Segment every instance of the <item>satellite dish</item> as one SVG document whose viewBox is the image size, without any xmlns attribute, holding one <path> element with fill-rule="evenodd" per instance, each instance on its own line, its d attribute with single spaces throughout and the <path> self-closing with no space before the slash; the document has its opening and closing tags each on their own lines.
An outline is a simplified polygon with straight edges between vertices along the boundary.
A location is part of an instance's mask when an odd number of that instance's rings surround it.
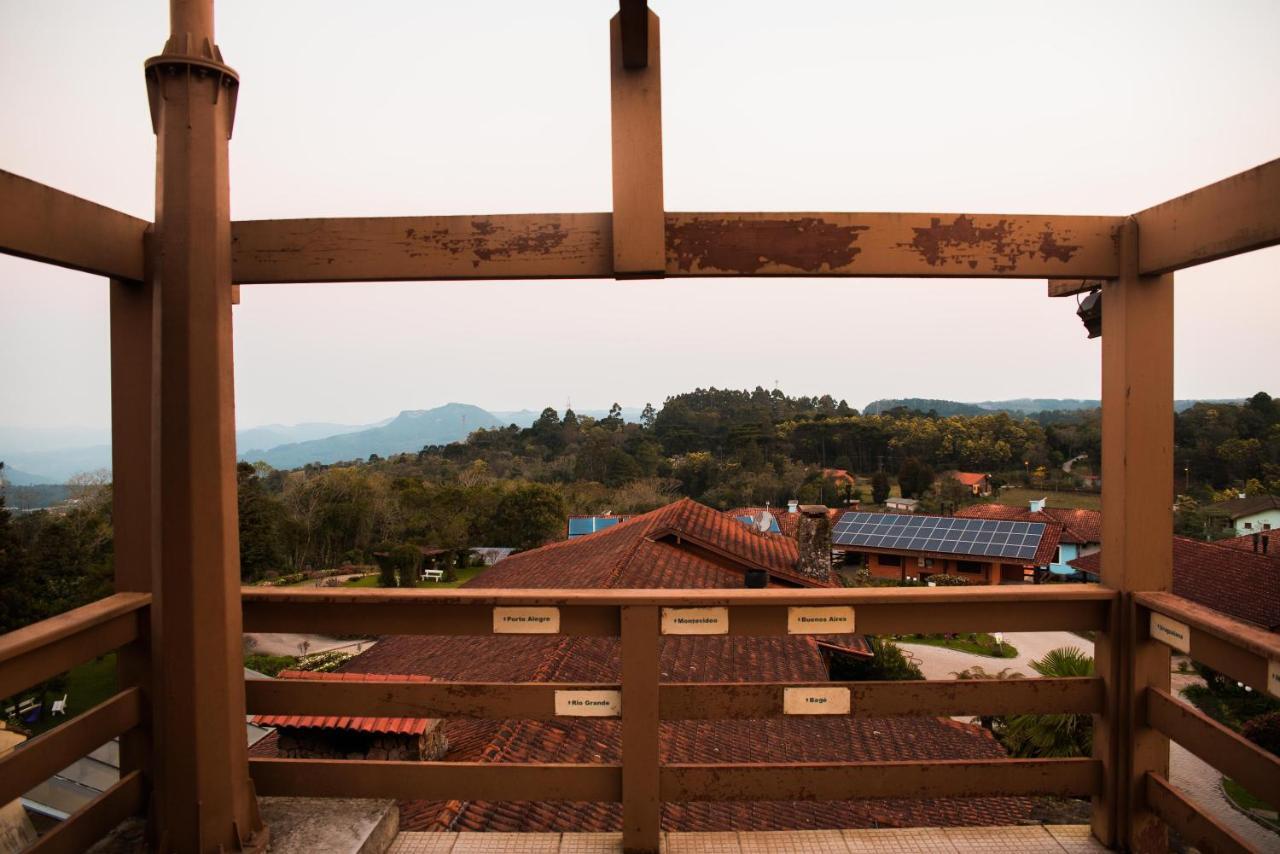
<svg viewBox="0 0 1280 854">
<path fill-rule="evenodd" d="M 755 520 L 755 525 L 758 530 L 763 533 L 770 533 L 774 524 L 774 518 L 770 512 L 766 510 L 761 513 L 759 517 Z"/>
</svg>

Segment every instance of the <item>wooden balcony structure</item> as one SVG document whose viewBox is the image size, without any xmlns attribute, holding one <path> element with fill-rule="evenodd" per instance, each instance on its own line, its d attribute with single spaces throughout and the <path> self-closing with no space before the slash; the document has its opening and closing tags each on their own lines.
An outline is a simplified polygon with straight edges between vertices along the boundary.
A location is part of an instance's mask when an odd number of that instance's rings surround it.
<svg viewBox="0 0 1280 854">
<path fill-rule="evenodd" d="M 228 152 L 239 82 L 215 42 L 213 0 L 171 0 L 171 38 L 144 69 L 157 143 L 156 222 L 149 223 L 10 173 L 0 172 L 0 252 L 104 276 L 110 289 L 116 591 L 108 598 L 0 638 L 0 696 L 8 695 L 105 652 L 119 649 L 119 694 L 0 760 L 0 804 L 107 740 L 121 735 L 121 781 L 36 844 L 39 851 L 78 851 L 127 816 L 146 815 L 153 848 L 178 852 L 264 850 L 269 834 L 256 809 L 257 794 L 621 801 L 627 852 L 657 851 L 660 805 L 665 800 L 827 799 L 1045 793 L 1093 796 L 1092 834 L 1111 849 L 1163 851 L 1167 824 L 1203 851 L 1240 851 L 1248 847 L 1167 782 L 1171 738 L 1264 798 L 1280 792 L 1280 762 L 1170 696 L 1169 648 L 1150 635 L 1152 614 L 1184 624 L 1191 656 L 1261 691 L 1280 691 L 1280 640 L 1172 596 L 1170 496 L 1173 492 L 1173 291 L 1175 270 L 1280 243 L 1280 159 L 1126 217 L 961 213 L 672 213 L 663 207 L 659 21 L 643 0 L 624 0 L 610 23 L 614 210 L 597 213 L 230 221 Z M 1105 320 L 1102 344 L 1104 569 L 1101 585 L 994 589 L 746 591 L 242 591 L 239 585 L 233 402 L 232 309 L 241 285 L 296 282 L 685 277 L 689 276 L 1049 278 L 1051 294 L 1101 283 Z M 656 654 L 662 607 L 728 607 L 733 634 L 785 633 L 787 607 L 851 605 L 864 632 L 1085 629 L 1097 631 L 1097 678 L 852 684 L 852 716 L 1078 712 L 1096 715 L 1095 756 L 1080 759 L 757 765 L 660 765 L 657 730 L 661 719 L 777 716 L 786 686 L 769 683 L 661 685 Z M 492 632 L 494 606 L 557 606 L 563 633 L 621 636 L 622 670 L 619 685 L 243 682 L 241 630 L 459 634 Z M 248 759 L 243 736 L 245 712 L 542 718 L 555 715 L 554 692 L 568 688 L 622 691 L 622 764 L 487 766 L 454 763 Z"/>
</svg>

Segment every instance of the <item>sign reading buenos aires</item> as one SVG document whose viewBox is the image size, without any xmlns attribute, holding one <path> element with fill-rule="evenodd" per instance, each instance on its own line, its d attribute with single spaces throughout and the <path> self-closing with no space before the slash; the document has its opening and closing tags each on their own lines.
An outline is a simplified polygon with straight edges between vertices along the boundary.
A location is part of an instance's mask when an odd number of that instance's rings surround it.
<svg viewBox="0 0 1280 854">
<path fill-rule="evenodd" d="M 663 608 L 661 612 L 661 632 L 665 635 L 718 635 L 727 634 L 729 629 L 729 615 L 727 607 L 693 607 L 689 608 Z"/>
<path fill-rule="evenodd" d="M 560 613 L 557 607 L 494 607 L 493 612 L 493 632 L 505 634 L 555 634 L 560 632 Z"/>
<path fill-rule="evenodd" d="M 1190 654 L 1190 627 L 1186 624 L 1153 611 L 1150 616 L 1150 633 L 1151 637 L 1181 652 Z"/>
<path fill-rule="evenodd" d="M 852 606 L 824 606 L 816 607 L 794 606 L 788 608 L 788 633 L 793 634 L 848 634 L 854 632 L 854 610 Z"/>
</svg>

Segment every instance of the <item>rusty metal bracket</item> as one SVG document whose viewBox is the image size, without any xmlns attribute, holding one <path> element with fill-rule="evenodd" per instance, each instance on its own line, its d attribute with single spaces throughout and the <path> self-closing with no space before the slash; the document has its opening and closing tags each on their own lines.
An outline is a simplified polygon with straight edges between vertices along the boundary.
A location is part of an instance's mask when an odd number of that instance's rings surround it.
<svg viewBox="0 0 1280 854">
<path fill-rule="evenodd" d="M 214 47 L 214 54 L 219 58 L 207 58 L 191 54 L 166 52 L 145 60 L 144 67 L 153 131 L 158 133 L 159 109 L 160 101 L 163 97 L 161 82 L 162 73 L 172 77 L 183 75 L 188 84 L 193 76 L 199 79 L 209 77 L 214 79 L 213 103 L 217 105 L 222 91 L 226 89 L 229 111 L 227 133 L 229 139 L 233 130 L 238 95 L 239 79 L 238 73 L 220 60 L 220 53 Z"/>
</svg>

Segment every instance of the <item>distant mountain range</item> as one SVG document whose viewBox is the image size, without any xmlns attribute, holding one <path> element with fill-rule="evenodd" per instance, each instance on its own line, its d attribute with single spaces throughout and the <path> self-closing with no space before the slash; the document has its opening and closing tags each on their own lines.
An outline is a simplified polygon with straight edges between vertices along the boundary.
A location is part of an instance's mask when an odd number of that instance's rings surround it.
<svg viewBox="0 0 1280 854">
<path fill-rule="evenodd" d="M 1036 399 L 1028 398 L 970 403 L 947 400 L 906 398 L 874 400 L 863 407 L 864 414 L 881 414 L 899 407 L 924 413 L 932 411 L 943 417 L 958 415 L 979 415 L 1000 412 L 1022 415 L 1031 415 L 1044 412 L 1061 412 L 1096 409 L 1101 406 L 1101 400 L 1079 399 Z M 1200 402 L 1223 403 L 1242 403 L 1243 399 L 1216 399 L 1212 400 L 1174 400 L 1175 411 L 1181 412 Z"/>
<path fill-rule="evenodd" d="M 253 462 L 264 461 L 276 468 L 289 469 L 315 462 L 325 464 L 365 458 L 372 454 L 386 456 L 407 452 L 415 452 L 427 445 L 440 445 L 462 440 L 472 431 L 482 428 L 495 428 L 505 426 L 495 415 L 471 404 L 450 403 L 430 410 L 407 410 L 379 426 L 262 449 L 251 448 L 239 452 L 239 458 Z"/>
</svg>

